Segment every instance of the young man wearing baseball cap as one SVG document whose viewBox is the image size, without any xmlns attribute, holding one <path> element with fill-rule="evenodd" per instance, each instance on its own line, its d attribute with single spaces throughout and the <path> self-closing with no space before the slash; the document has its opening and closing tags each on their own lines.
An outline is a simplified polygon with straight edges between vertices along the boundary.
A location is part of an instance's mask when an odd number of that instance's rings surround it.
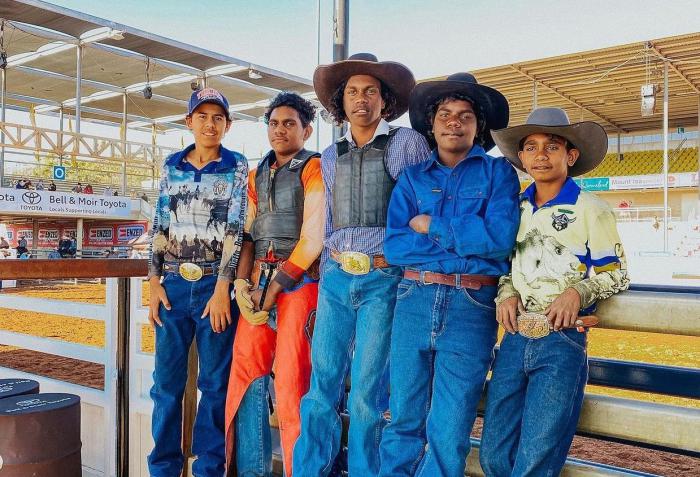
<svg viewBox="0 0 700 477">
<path fill-rule="evenodd" d="M 224 409 L 235 325 L 232 320 L 238 317 L 237 306 L 232 310 L 231 292 L 239 257 L 245 219 L 246 192 L 248 168 L 246 157 L 222 147 L 221 142 L 231 125 L 226 97 L 212 87 L 192 93 L 185 123 L 194 136 L 194 144 L 166 158 L 161 175 L 160 192 L 153 221 L 152 256 L 148 274 L 150 287 L 149 320 L 155 329 L 156 339 L 154 383 L 150 393 L 154 403 L 152 430 L 155 446 L 148 459 L 150 477 L 169 477 L 180 475 L 184 462 L 181 446 L 182 430 L 182 401 L 187 375 L 187 358 L 192 339 L 196 339 L 199 356 L 198 387 L 201 393 L 193 433 L 192 451 L 197 457 L 191 469 L 197 477 L 221 477 L 224 472 Z M 189 191 L 207 191 L 196 198 Z M 179 194 L 182 200 L 172 199 Z M 212 244 L 223 242 L 221 247 Z"/>
<path fill-rule="evenodd" d="M 399 179 L 391 198 L 384 251 L 389 262 L 404 267 L 403 278 L 398 287 L 392 332 L 390 357 L 391 421 L 384 431 L 381 443 L 381 476 L 408 476 L 452 477 L 463 476 L 469 447 L 469 437 L 496 341 L 495 307 L 493 303 L 499 276 L 507 273 L 518 224 L 518 179 L 515 171 L 507 161 L 486 154 L 493 146 L 490 129 L 507 126 L 510 110 L 506 98 L 496 90 L 480 84 L 470 73 L 456 73 L 445 80 L 420 83 L 410 96 L 411 125 L 437 145 L 427 162 L 408 168 Z"/>
<path fill-rule="evenodd" d="M 378 446 L 384 424 L 388 387 L 385 378 L 396 288 L 400 279 L 400 269 L 387 263 L 382 253 L 389 197 L 396 181 L 405 167 L 424 161 L 430 153 L 423 136 L 408 128 L 390 126 L 388 122 L 399 117 L 407 110 L 409 94 L 415 82 L 410 69 L 397 62 L 379 62 L 373 54 L 355 54 L 347 60 L 317 67 L 314 76 L 314 86 L 318 99 L 340 125 L 347 120 L 350 128 L 345 136 L 322 153 L 321 164 L 326 200 L 325 236 L 317 314 L 312 345 L 312 372 L 310 388 L 301 403 L 301 434 L 294 447 L 294 470 L 297 477 L 329 475 L 340 448 L 341 420 L 338 409 L 345 389 L 345 381 L 349 369 L 352 383 L 348 405 L 350 420 L 348 438 L 348 471 L 351 476 L 376 475 L 379 469 Z"/>
<path fill-rule="evenodd" d="M 520 197 L 521 218 L 511 273 L 500 278 L 496 318 L 506 331 L 494 367 L 489 387 L 479 460 L 487 477 L 560 475 L 576 429 L 588 373 L 586 346 L 588 328 L 598 321 L 591 315 L 597 302 L 629 287 L 624 253 L 617 230 L 615 217 L 609 205 L 591 193 L 582 191 L 572 178 L 592 170 L 603 160 L 607 150 L 607 133 L 595 122 L 570 123 L 564 110 L 557 108 L 539 108 L 531 113 L 525 124 L 492 132 L 498 147 L 517 168 L 528 173 L 535 180 Z"/>
</svg>

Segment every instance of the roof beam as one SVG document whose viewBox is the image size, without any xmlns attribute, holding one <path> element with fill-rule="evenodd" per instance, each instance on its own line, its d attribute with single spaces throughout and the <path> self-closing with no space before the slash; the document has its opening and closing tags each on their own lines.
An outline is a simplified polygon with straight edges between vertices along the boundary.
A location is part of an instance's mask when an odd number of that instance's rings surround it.
<svg viewBox="0 0 700 477">
<path fill-rule="evenodd" d="M 258 91 L 271 96 L 274 96 L 281 92 L 281 90 L 274 88 L 254 84 L 244 80 L 223 75 L 219 76 L 211 75 L 206 75 L 210 78 L 213 78 L 217 80 L 228 84 Z"/>
<path fill-rule="evenodd" d="M 700 94 L 700 90 L 674 63 L 674 60 L 665 56 L 662 52 L 653 42 L 649 41 L 648 44 L 651 49 L 659 56 L 666 61 L 668 61 L 669 67 L 687 84 L 692 88 L 695 93 Z"/>
<path fill-rule="evenodd" d="M 531 80 L 540 84 L 562 98 L 580 108 L 586 111 L 595 117 L 611 125 L 619 131 L 624 133 L 628 132 L 611 120 L 593 111 L 589 108 L 580 103 L 571 97 L 561 92 L 556 88 L 530 74 L 525 71 L 518 65 L 511 64 L 510 67 L 515 71 Z"/>
<path fill-rule="evenodd" d="M 66 81 L 75 82 L 76 78 L 71 76 L 27 66 L 18 66 L 14 68 L 16 71 L 32 75 L 48 78 Z M 106 90 L 113 92 L 124 92 L 125 88 L 101 82 L 85 79 L 80 79 L 83 85 L 97 89 Z"/>
<path fill-rule="evenodd" d="M 113 46 L 100 43 L 90 43 L 86 46 L 112 54 L 128 58 L 145 61 L 147 58 L 152 66 L 158 66 L 184 73 L 192 74 L 198 76 L 204 76 L 204 71 L 193 67 L 170 61 L 157 58 L 149 57 L 137 52 L 120 48 Z"/>
</svg>

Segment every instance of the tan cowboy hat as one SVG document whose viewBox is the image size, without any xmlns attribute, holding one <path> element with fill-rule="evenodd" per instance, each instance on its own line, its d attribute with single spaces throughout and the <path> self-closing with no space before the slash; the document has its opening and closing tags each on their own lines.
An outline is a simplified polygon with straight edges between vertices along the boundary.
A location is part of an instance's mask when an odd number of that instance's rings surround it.
<svg viewBox="0 0 700 477">
<path fill-rule="evenodd" d="M 591 121 L 587 121 L 571 124 L 565 110 L 558 108 L 539 108 L 532 111 L 528 117 L 525 124 L 517 126 L 491 131 L 496 144 L 502 153 L 515 167 L 525 172 L 523 165 L 518 156 L 521 141 L 529 135 L 538 133 L 551 134 L 563 137 L 572 144 L 580 153 L 579 157 L 575 164 L 569 168 L 569 176 L 579 176 L 592 170 L 602 162 L 607 152 L 608 142 L 607 134 L 601 125 Z"/>
<path fill-rule="evenodd" d="M 392 92 L 396 99 L 395 115 L 384 118 L 388 121 L 398 118 L 408 110 L 408 101 L 409 95 L 415 84 L 414 76 L 408 68 L 401 63 L 388 61 L 379 63 L 375 55 L 368 53 L 357 53 L 345 60 L 326 65 L 321 65 L 316 68 L 313 78 L 314 88 L 318 99 L 325 108 L 329 110 L 331 97 L 340 85 L 354 75 L 369 75 L 381 80 Z"/>
</svg>

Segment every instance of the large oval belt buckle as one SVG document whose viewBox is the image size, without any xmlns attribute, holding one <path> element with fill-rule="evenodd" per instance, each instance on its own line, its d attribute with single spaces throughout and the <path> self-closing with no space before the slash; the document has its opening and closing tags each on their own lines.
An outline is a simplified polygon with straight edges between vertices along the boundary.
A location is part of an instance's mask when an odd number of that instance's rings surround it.
<svg viewBox="0 0 700 477">
<path fill-rule="evenodd" d="M 522 336 L 533 339 L 538 339 L 547 336 L 550 332 L 550 323 L 546 315 L 538 313 L 527 312 L 517 316 L 518 331 Z"/>
<path fill-rule="evenodd" d="M 183 263 L 179 265 L 179 273 L 185 280 L 193 282 L 197 281 L 201 279 L 203 275 L 203 269 L 199 266 L 197 264 L 188 262 L 189 263 Z"/>
<path fill-rule="evenodd" d="M 370 257 L 364 253 L 358 252 L 342 252 L 340 255 L 340 261 L 341 269 L 350 274 L 357 275 L 361 275 L 369 273 L 370 269 Z"/>
</svg>

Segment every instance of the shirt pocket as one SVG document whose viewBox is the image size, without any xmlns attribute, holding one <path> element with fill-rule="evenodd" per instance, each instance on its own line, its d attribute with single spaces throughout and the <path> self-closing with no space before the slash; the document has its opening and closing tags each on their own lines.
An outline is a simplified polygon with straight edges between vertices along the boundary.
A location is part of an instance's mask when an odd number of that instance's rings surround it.
<svg viewBox="0 0 700 477">
<path fill-rule="evenodd" d="M 489 194 L 488 188 L 484 186 L 460 188 L 457 194 L 458 199 L 456 206 L 457 212 L 459 215 L 468 214 L 478 214 L 484 211 Z"/>
<path fill-rule="evenodd" d="M 434 193 L 432 192 L 424 195 L 417 199 L 417 206 L 419 214 L 434 215 L 441 215 L 441 207 L 442 193 Z"/>
</svg>

